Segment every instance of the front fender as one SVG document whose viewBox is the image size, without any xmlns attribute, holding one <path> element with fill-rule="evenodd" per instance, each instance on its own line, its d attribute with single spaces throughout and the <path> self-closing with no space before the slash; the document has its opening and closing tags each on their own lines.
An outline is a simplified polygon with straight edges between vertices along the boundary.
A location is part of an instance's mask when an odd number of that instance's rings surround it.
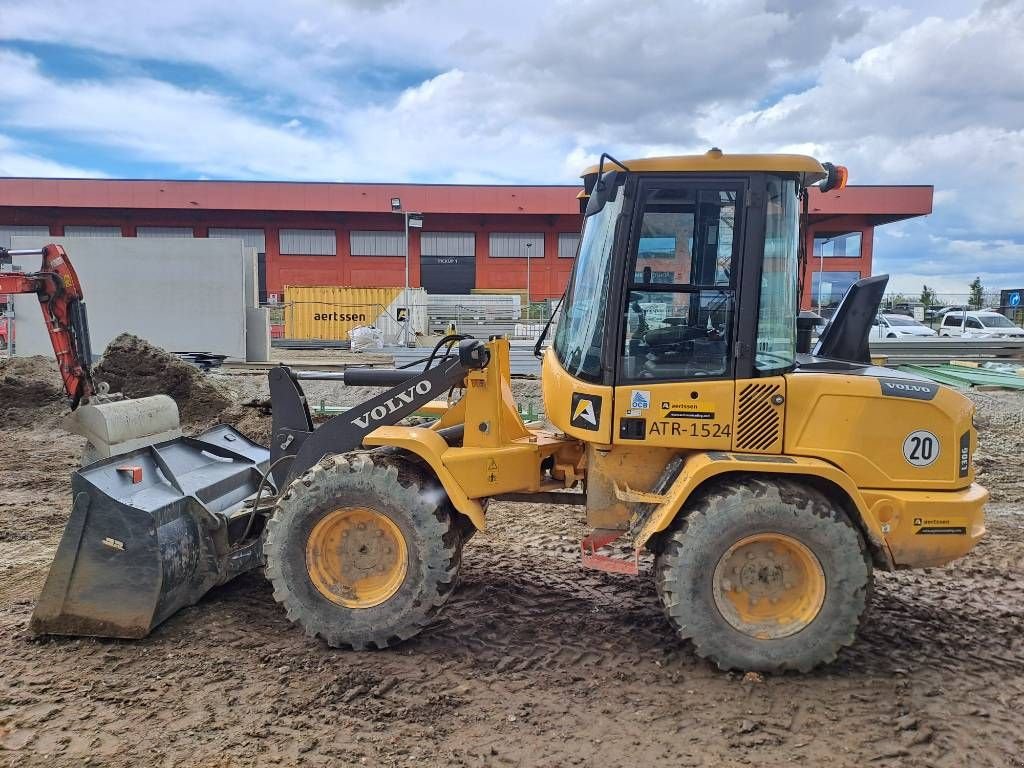
<svg viewBox="0 0 1024 768">
<path fill-rule="evenodd" d="M 420 427 L 385 426 L 378 428 L 364 438 L 363 444 L 367 446 L 384 446 L 400 448 L 416 455 L 425 461 L 431 468 L 444 489 L 455 509 L 466 516 L 478 530 L 485 530 L 486 520 L 483 507 L 478 500 L 469 498 L 443 462 L 442 455 L 450 448 L 442 436 L 433 430 Z"/>
<path fill-rule="evenodd" d="M 694 492 L 712 479 L 723 475 L 739 473 L 779 474 L 811 477 L 827 481 L 838 487 L 847 497 L 853 506 L 873 548 L 892 566 L 893 559 L 886 542 L 880 521 L 873 515 L 855 483 L 846 473 L 828 462 L 812 458 L 712 451 L 695 453 L 687 458 L 678 476 L 660 499 L 644 523 L 634 542 L 636 549 L 644 547 L 653 535 L 668 528 Z"/>
</svg>

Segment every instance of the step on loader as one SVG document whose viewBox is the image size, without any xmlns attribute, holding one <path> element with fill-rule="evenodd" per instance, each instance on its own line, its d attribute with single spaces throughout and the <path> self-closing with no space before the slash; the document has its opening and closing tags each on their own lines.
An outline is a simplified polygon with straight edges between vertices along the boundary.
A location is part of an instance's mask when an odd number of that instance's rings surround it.
<svg viewBox="0 0 1024 768">
<path fill-rule="evenodd" d="M 974 482 L 973 405 L 951 389 L 871 363 L 866 342 L 887 278 L 863 278 L 851 288 L 812 348 L 809 330 L 818 318 L 799 317 L 800 277 L 806 259 L 808 186 L 827 192 L 844 186 L 847 170 L 800 155 L 730 155 L 714 149 L 703 155 L 619 161 L 606 155 L 583 175 L 584 222 L 578 254 L 549 348 L 539 338 L 545 423 L 523 423 L 511 391 L 508 340 L 446 336 L 418 369 L 317 372 L 271 369 L 273 436 L 265 450 L 229 429 L 142 446 L 89 465 L 74 476 L 75 509 L 33 621 L 36 631 L 139 636 L 210 587 L 251 566 L 264 565 L 275 599 L 304 631 L 338 647 L 385 648 L 413 636 L 432 621 L 455 589 L 465 541 L 485 527 L 491 500 L 547 502 L 581 514 L 591 531 L 582 542 L 582 564 L 624 576 L 641 574 L 641 553 L 654 553 L 653 577 L 668 621 L 696 652 L 724 669 L 805 671 L 831 660 L 852 641 L 867 609 L 874 570 L 938 566 L 967 554 L 983 535 L 986 491 Z M 342 379 L 346 384 L 387 386 L 385 392 L 314 428 L 301 383 L 307 379 Z M 131 604 L 131 621 L 120 622 L 110 603 Z M 413 413 L 434 415 L 432 423 L 407 424 Z"/>
</svg>

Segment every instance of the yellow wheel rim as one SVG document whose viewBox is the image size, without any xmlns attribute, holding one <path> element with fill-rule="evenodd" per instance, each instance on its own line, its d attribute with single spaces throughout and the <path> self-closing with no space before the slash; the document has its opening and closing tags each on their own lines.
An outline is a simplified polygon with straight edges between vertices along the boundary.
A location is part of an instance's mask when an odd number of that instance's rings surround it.
<svg viewBox="0 0 1024 768">
<path fill-rule="evenodd" d="M 714 571 L 713 592 L 716 605 L 724 619 L 736 629 L 756 639 L 776 639 L 793 635 L 808 626 L 819 614 L 823 604 L 826 590 L 825 578 L 820 562 L 811 550 L 795 538 L 779 533 L 763 533 L 747 537 L 737 542 L 721 557 Z"/>
<path fill-rule="evenodd" d="M 342 508 L 331 512 L 318 522 L 309 535 L 306 546 L 306 565 L 311 582 L 322 595 L 336 604 L 349 608 L 369 608 L 383 603 L 396 593 L 405 579 L 408 565 L 408 549 L 402 532 L 390 518 L 376 511 L 364 508 Z"/>
</svg>

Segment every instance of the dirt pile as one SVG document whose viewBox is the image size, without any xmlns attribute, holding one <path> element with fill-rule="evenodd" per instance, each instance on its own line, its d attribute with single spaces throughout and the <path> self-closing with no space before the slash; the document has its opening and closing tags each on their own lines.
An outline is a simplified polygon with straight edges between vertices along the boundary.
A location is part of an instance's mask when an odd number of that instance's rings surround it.
<svg viewBox="0 0 1024 768">
<path fill-rule="evenodd" d="M 9 427 L 16 427 L 51 423 L 63 415 L 67 407 L 58 368 L 54 361 L 41 356 L 0 360 L 0 424 Z"/>
<path fill-rule="evenodd" d="M 269 399 L 253 398 L 244 402 L 232 405 L 219 416 L 218 423 L 228 424 L 241 432 L 252 440 L 265 446 L 269 444 L 272 433 L 272 419 Z"/>
<path fill-rule="evenodd" d="M 100 364 L 94 369 L 94 378 L 99 382 L 107 382 L 113 392 L 123 392 L 128 398 L 138 398 L 158 394 L 166 394 L 176 400 L 183 424 L 205 423 L 217 419 L 234 401 L 233 393 L 223 386 L 209 379 L 196 367 L 134 335 L 122 333 L 107 346 Z"/>
</svg>

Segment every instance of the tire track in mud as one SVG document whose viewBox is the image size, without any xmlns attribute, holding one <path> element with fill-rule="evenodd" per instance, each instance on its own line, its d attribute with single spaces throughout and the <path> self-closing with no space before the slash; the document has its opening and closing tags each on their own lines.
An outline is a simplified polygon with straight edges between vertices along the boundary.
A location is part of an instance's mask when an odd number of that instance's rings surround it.
<svg viewBox="0 0 1024 768">
<path fill-rule="evenodd" d="M 461 585 L 437 621 L 418 637 L 388 652 L 333 651 L 289 624 L 259 573 L 242 576 L 160 626 L 150 638 L 135 642 L 83 639 L 30 639 L 26 633 L 33 585 L 41 583 L 69 502 L 63 489 L 52 490 L 50 503 L 9 488 L 0 478 L 0 531 L 25 531 L 29 538 L 0 542 L 0 551 L 13 563 L 0 588 L 0 763 L 29 766 L 130 765 L 202 766 L 367 764 L 546 765 L 641 762 L 680 765 L 792 764 L 958 766 L 962 764 L 1004 766 L 1024 751 L 1017 713 L 1024 707 L 1024 553 L 1018 509 L 995 506 L 990 511 L 990 535 L 974 554 L 953 568 L 879 575 L 871 610 L 856 645 L 842 653 L 837 664 L 805 676 L 748 677 L 716 671 L 675 638 L 661 610 L 648 573 L 634 579 L 580 569 L 578 543 L 584 528 L 573 512 L 537 504 L 493 504 L 489 529 L 466 544 Z M 23 451 L 8 451 L 5 460 L 32 475 Z"/>
</svg>

